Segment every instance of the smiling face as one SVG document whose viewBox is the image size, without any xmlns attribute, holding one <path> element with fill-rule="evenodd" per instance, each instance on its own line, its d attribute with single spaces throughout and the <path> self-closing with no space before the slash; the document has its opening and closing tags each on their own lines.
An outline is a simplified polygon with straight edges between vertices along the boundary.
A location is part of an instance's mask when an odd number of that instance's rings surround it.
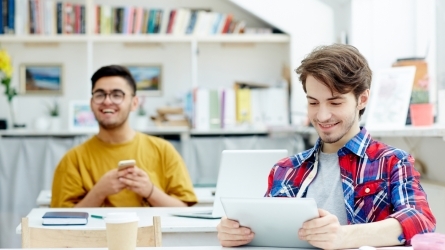
<svg viewBox="0 0 445 250">
<path fill-rule="evenodd" d="M 325 85 L 309 74 L 306 80 L 306 90 L 308 105 L 308 115 L 311 122 L 324 144 L 323 152 L 337 152 L 343 146 L 360 131 L 359 124 L 359 111 L 365 107 L 369 94 L 369 90 L 364 91 L 357 100 L 352 92 L 345 94 L 334 93 Z"/>
<path fill-rule="evenodd" d="M 112 76 L 108 77 L 103 77 L 97 80 L 93 89 L 92 92 L 95 93 L 101 92 L 107 94 L 123 92 L 124 94 L 122 102 L 117 104 L 112 102 L 110 95 L 106 95 L 105 100 L 101 103 L 95 103 L 92 97 L 90 103 L 93 112 L 101 128 L 106 129 L 115 129 L 123 126 L 128 120 L 129 113 L 137 108 L 138 98 L 133 97 L 133 92 L 130 86 L 124 78 L 117 76 Z"/>
</svg>

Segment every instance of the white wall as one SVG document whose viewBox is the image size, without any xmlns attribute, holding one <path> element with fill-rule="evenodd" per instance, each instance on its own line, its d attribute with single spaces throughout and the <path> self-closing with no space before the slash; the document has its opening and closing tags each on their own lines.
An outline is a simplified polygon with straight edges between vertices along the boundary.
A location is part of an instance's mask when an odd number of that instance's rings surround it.
<svg viewBox="0 0 445 250">
<path fill-rule="evenodd" d="M 428 50 L 427 58 L 428 68 L 431 82 L 430 87 L 430 102 L 436 103 L 436 13 L 435 8 L 436 0 L 352 0 L 351 11 L 351 24 L 350 43 L 358 48 L 364 55 L 367 59 L 373 72 L 383 68 L 389 68 L 395 62 L 397 58 L 420 57 L 425 57 Z"/>
</svg>

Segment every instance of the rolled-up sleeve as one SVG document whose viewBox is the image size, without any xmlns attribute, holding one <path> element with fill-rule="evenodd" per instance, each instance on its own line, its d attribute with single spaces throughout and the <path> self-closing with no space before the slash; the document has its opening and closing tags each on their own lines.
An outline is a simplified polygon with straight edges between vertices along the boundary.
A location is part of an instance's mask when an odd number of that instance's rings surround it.
<svg viewBox="0 0 445 250">
<path fill-rule="evenodd" d="M 414 167 L 414 160 L 409 154 L 397 162 L 391 170 L 391 201 L 394 206 L 394 211 L 389 217 L 397 219 L 402 227 L 403 233 L 398 239 L 408 245 L 414 235 L 423 233 L 434 232 L 436 225 L 436 221 L 427 201 L 427 196 L 419 182 L 420 176 L 419 172 Z"/>
</svg>

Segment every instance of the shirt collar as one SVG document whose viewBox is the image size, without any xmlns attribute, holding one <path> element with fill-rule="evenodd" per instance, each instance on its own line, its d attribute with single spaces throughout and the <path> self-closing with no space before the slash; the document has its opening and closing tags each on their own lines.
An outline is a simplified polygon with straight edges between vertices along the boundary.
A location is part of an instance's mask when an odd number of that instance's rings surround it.
<svg viewBox="0 0 445 250">
<path fill-rule="evenodd" d="M 346 149 L 360 157 L 364 157 L 367 149 L 372 139 L 370 135 L 367 130 L 363 127 L 359 127 L 361 128 L 360 132 L 347 142 L 339 151 L 339 152 L 343 150 L 342 149 L 346 148 Z M 320 138 L 319 137 L 313 148 L 312 147 L 309 151 L 306 160 L 310 157 L 322 146 L 322 142 Z"/>
</svg>

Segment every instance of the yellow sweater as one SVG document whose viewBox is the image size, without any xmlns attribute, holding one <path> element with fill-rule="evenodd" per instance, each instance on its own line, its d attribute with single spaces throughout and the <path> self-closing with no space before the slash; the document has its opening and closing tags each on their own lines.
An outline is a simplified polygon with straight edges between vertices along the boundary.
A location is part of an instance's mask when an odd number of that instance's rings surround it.
<svg viewBox="0 0 445 250">
<path fill-rule="evenodd" d="M 83 199 L 86 195 L 100 179 L 105 173 L 117 167 L 119 161 L 123 160 L 132 159 L 136 159 L 136 165 L 147 173 L 150 179 L 155 186 L 169 195 L 177 198 L 189 205 L 195 204 L 197 199 L 194 193 L 192 183 L 184 163 L 181 157 L 172 145 L 163 139 L 147 135 L 138 132 L 132 141 L 121 144 L 110 144 L 102 142 L 95 136 L 84 143 L 68 151 L 62 159 L 56 169 L 54 176 L 52 188 L 52 196 L 51 207 L 72 207 Z M 143 202 L 142 197 L 130 190 L 125 189 L 118 193 L 107 197 L 102 206 L 111 207 L 136 207 L 143 206 L 147 203 Z"/>
</svg>

